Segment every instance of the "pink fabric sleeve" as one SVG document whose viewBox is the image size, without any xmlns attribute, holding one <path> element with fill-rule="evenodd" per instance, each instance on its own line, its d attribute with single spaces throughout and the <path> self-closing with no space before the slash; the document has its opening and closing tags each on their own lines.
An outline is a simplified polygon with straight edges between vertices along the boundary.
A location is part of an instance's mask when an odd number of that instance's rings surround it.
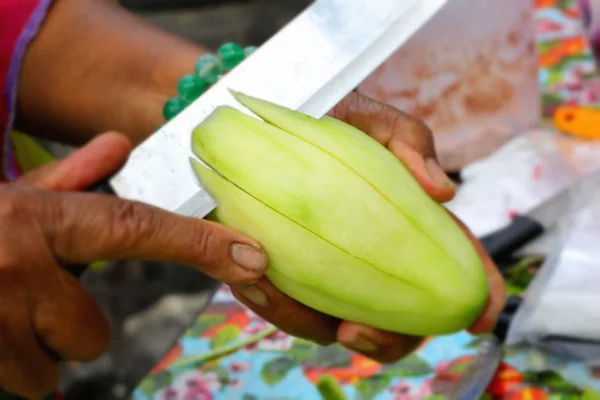
<svg viewBox="0 0 600 400">
<path fill-rule="evenodd" d="M 36 34 L 53 0 L 1 0 L 0 5 L 0 159 L 2 170 L 0 178 L 12 180 L 19 176 L 20 172 L 14 156 L 13 146 L 10 137 L 16 106 L 16 91 L 23 57 L 27 47 Z"/>
</svg>

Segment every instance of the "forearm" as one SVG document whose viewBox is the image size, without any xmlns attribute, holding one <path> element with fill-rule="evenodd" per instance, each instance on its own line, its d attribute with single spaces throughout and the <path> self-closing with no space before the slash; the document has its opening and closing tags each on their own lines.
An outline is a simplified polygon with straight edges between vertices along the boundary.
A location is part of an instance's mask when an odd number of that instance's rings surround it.
<svg viewBox="0 0 600 400">
<path fill-rule="evenodd" d="M 190 43 L 161 31 L 105 0 L 56 0 L 37 37 L 30 46 L 24 58 L 18 94 L 18 109 L 17 126 L 31 134 L 75 145 L 84 143 L 97 134 L 107 130 L 117 130 L 127 135 L 137 144 L 154 131 L 162 122 L 162 107 L 165 101 L 176 93 L 176 83 L 180 77 L 193 71 L 194 63 L 204 50 Z"/>
</svg>

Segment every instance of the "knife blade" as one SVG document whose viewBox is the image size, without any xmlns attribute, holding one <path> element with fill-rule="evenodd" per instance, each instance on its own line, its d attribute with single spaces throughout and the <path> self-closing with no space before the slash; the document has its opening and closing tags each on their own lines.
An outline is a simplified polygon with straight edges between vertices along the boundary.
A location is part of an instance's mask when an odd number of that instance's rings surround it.
<svg viewBox="0 0 600 400">
<path fill-rule="evenodd" d="M 516 216 L 509 225 L 480 239 L 483 246 L 494 260 L 501 260 L 506 258 L 523 246 L 555 227 L 563 216 L 568 213 L 572 205 L 572 199 L 588 185 L 600 185 L 600 171 L 596 171 L 563 188 L 525 214 Z M 504 309 L 499 317 L 497 325 L 492 333 L 483 337 L 476 354 L 466 371 L 457 381 L 440 388 L 448 400 L 470 400 L 480 398 L 493 378 L 503 358 L 502 348 L 513 317 L 522 301 L 519 296 L 510 296 Z"/>
<path fill-rule="evenodd" d="M 494 261 L 505 260 L 522 247 L 553 228 L 570 209 L 573 196 L 587 185 L 600 185 L 600 171 L 596 171 L 563 188 L 528 212 L 524 214 L 515 216 L 508 225 L 479 239 Z"/>
<path fill-rule="evenodd" d="M 500 315 L 497 325 L 492 333 L 482 337 L 476 354 L 467 368 L 457 381 L 453 382 L 440 390 L 444 395 L 447 400 L 472 400 L 479 399 L 483 394 L 491 381 L 494 377 L 503 358 L 503 351 L 502 347 L 513 317 L 522 301 L 521 297 L 515 296 L 510 296 L 503 311 Z"/>
<path fill-rule="evenodd" d="M 481 238 L 481 244 L 495 261 L 505 259 L 525 245 L 555 227 L 563 216 L 568 213 L 572 205 L 572 198 L 587 186 L 600 184 L 600 171 L 596 171 L 561 189 L 525 214 L 516 216 L 509 225 Z M 493 378 L 503 358 L 503 345 L 513 317 L 522 301 L 519 296 L 510 296 L 507 300 L 506 306 L 500 315 L 494 331 L 490 334 L 483 336 L 476 354 L 467 368 L 457 381 L 444 385 L 438 386 L 437 390 L 450 400 L 471 400 L 480 398 Z"/>
<path fill-rule="evenodd" d="M 217 106 L 228 105 L 250 113 L 234 100 L 229 91 L 231 89 L 303 112 L 314 117 L 321 117 L 353 89 L 440 10 L 448 0 L 318 0 L 275 35 L 235 69 L 223 77 L 203 95 L 134 150 L 122 170 L 110 180 L 111 187 L 119 197 L 143 202 L 185 215 L 203 217 L 215 208 L 215 201 L 198 184 L 189 165 L 191 155 L 191 133 Z"/>
</svg>

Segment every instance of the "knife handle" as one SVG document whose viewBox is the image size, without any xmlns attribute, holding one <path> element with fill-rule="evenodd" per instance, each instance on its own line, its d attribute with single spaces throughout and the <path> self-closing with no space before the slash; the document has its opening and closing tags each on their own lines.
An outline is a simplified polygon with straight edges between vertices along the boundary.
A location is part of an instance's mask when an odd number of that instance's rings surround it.
<svg viewBox="0 0 600 400">
<path fill-rule="evenodd" d="M 523 300 L 520 296 L 509 296 L 506 301 L 505 307 L 498 317 L 497 323 L 494 329 L 493 333 L 498 339 L 502 343 L 504 342 L 514 315 L 521 304 Z"/>
<path fill-rule="evenodd" d="M 109 182 L 109 178 L 107 178 L 100 181 L 85 191 L 87 192 L 101 194 L 112 195 L 116 195 L 116 194 L 113 189 Z"/>
<path fill-rule="evenodd" d="M 492 259 L 496 261 L 506 259 L 511 256 L 514 252 L 526 244 L 544 233 L 544 227 L 534 219 L 524 216 L 516 215 L 508 226 L 497 231 L 487 235 L 480 239 L 480 241 Z"/>
<path fill-rule="evenodd" d="M 87 189 L 86 192 L 93 193 L 111 195 L 116 195 L 109 182 L 109 178 L 106 178 L 93 185 L 93 186 Z M 87 264 L 74 264 L 65 266 L 65 269 L 77 278 L 80 278 L 83 273 L 84 273 L 88 266 Z"/>
</svg>

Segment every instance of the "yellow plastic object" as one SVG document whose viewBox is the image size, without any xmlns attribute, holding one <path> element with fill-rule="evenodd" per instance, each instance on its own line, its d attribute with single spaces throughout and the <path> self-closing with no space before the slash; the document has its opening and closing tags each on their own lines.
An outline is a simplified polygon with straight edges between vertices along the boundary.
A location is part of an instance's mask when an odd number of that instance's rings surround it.
<svg viewBox="0 0 600 400">
<path fill-rule="evenodd" d="M 596 108 L 576 106 L 560 106 L 555 112 L 553 118 L 554 127 L 562 132 L 577 137 L 588 140 L 600 140 L 600 108 Z"/>
</svg>

